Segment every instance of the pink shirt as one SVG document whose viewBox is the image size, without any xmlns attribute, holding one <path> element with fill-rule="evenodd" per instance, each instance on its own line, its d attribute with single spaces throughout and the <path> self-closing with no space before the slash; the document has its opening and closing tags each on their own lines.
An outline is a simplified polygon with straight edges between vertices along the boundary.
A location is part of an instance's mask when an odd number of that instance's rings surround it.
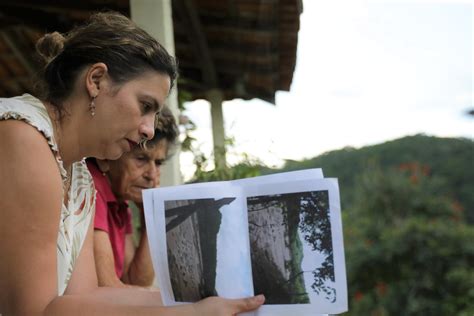
<svg viewBox="0 0 474 316">
<path fill-rule="evenodd" d="M 94 223 L 94 229 L 104 231 L 108 233 L 114 255 L 115 269 L 118 278 L 122 278 L 125 252 L 125 236 L 132 233 L 131 212 L 126 202 L 120 204 L 113 193 L 107 178 L 98 168 L 95 162 L 87 161 L 87 165 L 92 176 L 97 193 L 96 196 L 96 209 Z"/>
</svg>

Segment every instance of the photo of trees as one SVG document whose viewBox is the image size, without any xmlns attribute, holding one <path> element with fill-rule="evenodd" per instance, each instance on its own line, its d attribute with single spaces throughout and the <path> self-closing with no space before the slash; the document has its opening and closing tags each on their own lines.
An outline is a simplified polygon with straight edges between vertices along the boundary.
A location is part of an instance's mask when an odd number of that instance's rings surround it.
<svg viewBox="0 0 474 316">
<path fill-rule="evenodd" d="M 314 303 L 315 298 L 324 299 L 334 303 L 336 299 L 336 291 L 333 285 L 335 281 L 333 251 L 330 220 L 328 191 L 313 191 L 250 197 L 247 199 L 250 242 L 250 250 L 252 261 L 252 271 L 255 293 L 263 293 L 266 298 L 266 304 L 303 304 Z"/>
</svg>

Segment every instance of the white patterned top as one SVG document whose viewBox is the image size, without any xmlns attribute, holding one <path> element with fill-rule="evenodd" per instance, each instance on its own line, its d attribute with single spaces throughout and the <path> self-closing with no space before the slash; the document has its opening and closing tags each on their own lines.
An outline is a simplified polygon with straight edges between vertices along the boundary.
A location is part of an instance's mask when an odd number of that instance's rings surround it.
<svg viewBox="0 0 474 316">
<path fill-rule="evenodd" d="M 87 233 L 88 228 L 91 222 L 92 211 L 95 207 L 95 191 L 92 179 L 84 160 L 72 164 L 72 176 L 71 183 L 68 195 L 67 205 L 62 204 L 57 243 L 58 285 L 58 295 L 63 295 L 70 279 L 74 268 L 75 262 L 78 257 Z M 0 98 L 0 120 L 14 119 L 23 121 L 34 127 L 44 135 L 56 159 L 61 175 L 63 182 L 63 193 L 67 182 L 67 173 L 63 166 L 56 141 L 54 137 L 52 124 L 46 109 L 41 101 L 27 93 L 21 96 L 12 98 Z"/>
</svg>

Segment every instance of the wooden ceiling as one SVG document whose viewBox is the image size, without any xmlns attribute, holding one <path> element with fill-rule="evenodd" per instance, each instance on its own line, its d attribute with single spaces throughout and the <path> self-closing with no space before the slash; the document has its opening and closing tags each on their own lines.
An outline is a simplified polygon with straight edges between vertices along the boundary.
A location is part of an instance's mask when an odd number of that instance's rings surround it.
<svg viewBox="0 0 474 316">
<path fill-rule="evenodd" d="M 176 56 L 179 64 L 180 77 L 178 81 L 178 89 L 185 92 L 193 100 L 205 97 L 209 90 L 217 88 L 222 91 L 226 100 L 237 98 L 247 99 L 258 98 L 274 103 L 276 91 L 281 90 L 289 91 L 295 66 L 299 18 L 302 8 L 301 0 L 172 0 Z M 93 11 L 112 10 L 117 11 L 129 16 L 129 0 L 0 0 L 0 95 L 4 97 L 32 91 L 32 79 L 39 68 L 34 47 L 36 40 L 46 32 L 56 31 L 65 32 L 75 25 L 85 20 Z"/>
</svg>

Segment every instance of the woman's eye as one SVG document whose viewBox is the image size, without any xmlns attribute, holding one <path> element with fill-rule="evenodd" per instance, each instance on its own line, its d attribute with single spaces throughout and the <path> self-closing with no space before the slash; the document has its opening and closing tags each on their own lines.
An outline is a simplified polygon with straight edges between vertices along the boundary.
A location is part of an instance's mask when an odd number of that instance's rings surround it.
<svg viewBox="0 0 474 316">
<path fill-rule="evenodd" d="M 142 106 L 144 114 L 145 113 L 149 113 L 153 110 L 153 106 L 150 103 L 146 102 L 142 102 Z"/>
</svg>

